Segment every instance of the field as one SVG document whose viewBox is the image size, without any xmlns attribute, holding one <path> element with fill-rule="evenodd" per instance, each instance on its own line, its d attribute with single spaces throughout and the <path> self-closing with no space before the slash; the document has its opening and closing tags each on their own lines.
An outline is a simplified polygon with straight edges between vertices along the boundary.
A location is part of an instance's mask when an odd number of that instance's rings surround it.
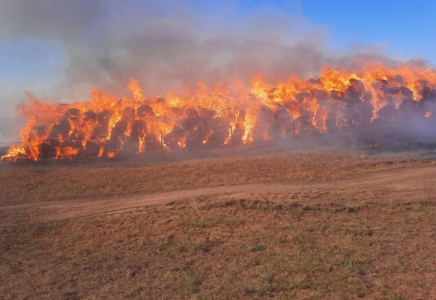
<svg viewBox="0 0 436 300">
<path fill-rule="evenodd" d="M 58 165 L 0 165 L 0 299 L 7 299 L 361 299 L 436 299 L 436 161 L 422 158 L 416 153 L 371 156 L 364 153 L 328 149 L 320 151 L 293 151 L 268 155 L 236 156 L 150 164 L 126 165 L 121 163 Z"/>
</svg>

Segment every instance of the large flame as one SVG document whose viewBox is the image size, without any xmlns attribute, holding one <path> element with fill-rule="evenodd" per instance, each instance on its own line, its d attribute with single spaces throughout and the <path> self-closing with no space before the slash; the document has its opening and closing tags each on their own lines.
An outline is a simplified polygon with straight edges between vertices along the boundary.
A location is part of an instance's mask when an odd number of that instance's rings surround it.
<svg viewBox="0 0 436 300">
<path fill-rule="evenodd" d="M 351 72 L 324 67 L 318 80 L 303 80 L 293 76 L 286 82 L 275 84 L 264 83 L 261 76 L 256 76 L 247 88 L 240 81 L 230 85 L 219 84 L 211 87 L 200 81 L 195 90 L 179 94 L 169 93 L 165 96 L 145 97 L 137 80 L 132 78 L 127 88 L 132 97 L 120 97 L 98 90 L 93 90 L 90 101 L 67 104 L 51 103 L 29 96 L 29 101 L 20 107 L 20 114 L 28 118 L 28 122 L 21 132 L 21 145 L 10 149 L 3 159 L 12 160 L 25 158 L 37 161 L 46 156 L 52 158 L 71 157 L 115 157 L 119 151 L 134 151 L 140 153 L 155 149 L 170 150 L 211 145 L 245 144 L 257 141 L 285 138 L 299 134 L 331 132 L 341 131 L 345 127 L 361 126 L 378 120 L 392 121 L 399 117 L 403 107 L 415 109 L 420 117 L 431 118 L 433 114 L 429 100 L 436 97 L 436 72 L 430 69 L 423 69 L 406 66 L 390 69 L 383 65 L 370 63 L 360 72 Z"/>
</svg>

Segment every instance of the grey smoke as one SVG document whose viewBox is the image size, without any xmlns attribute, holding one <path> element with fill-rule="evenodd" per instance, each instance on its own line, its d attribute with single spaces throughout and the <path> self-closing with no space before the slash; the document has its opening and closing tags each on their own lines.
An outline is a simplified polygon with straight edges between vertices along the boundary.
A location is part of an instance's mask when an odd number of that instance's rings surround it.
<svg viewBox="0 0 436 300">
<path fill-rule="evenodd" d="M 22 39 L 32 39 L 42 43 L 60 42 L 65 52 L 64 60 L 59 67 L 59 73 L 63 80 L 54 88 L 47 89 L 40 97 L 65 101 L 74 93 L 84 98 L 93 86 L 117 92 L 122 91 L 131 77 L 137 78 L 145 86 L 147 94 L 162 93 L 170 89 L 183 90 L 194 85 L 196 81 L 201 80 L 211 84 L 236 78 L 248 81 L 257 73 L 262 73 L 267 81 L 285 80 L 292 74 L 308 77 L 315 76 L 326 63 L 353 67 L 359 62 L 354 55 L 338 57 L 325 46 L 328 39 L 326 29 L 313 25 L 299 15 L 298 1 L 288 1 L 288 7 L 295 12 L 282 12 L 267 5 L 247 14 L 237 13 L 238 1 L 225 1 L 221 4 L 206 4 L 202 1 L 186 0 L 141 1 L 137 0 L 118 1 L 112 0 L 31 0 L 0 0 L 0 38 L 5 41 L 12 42 Z M 369 53 L 372 58 L 387 60 L 382 53 Z"/>
<path fill-rule="evenodd" d="M 13 39 L 27 38 L 46 39 L 56 38 L 61 40 L 78 39 L 86 35 L 88 30 L 95 25 L 101 15 L 102 3 L 100 0 L 77 0 L 73 1 L 57 0 L 38 0 L 34 1 L 20 0 L 0 0 L 1 9 L 0 12 L 0 34 L 2 38 Z"/>
<path fill-rule="evenodd" d="M 73 91 L 84 97 L 92 87 L 104 88 L 114 91 L 122 91 L 131 77 L 139 79 L 145 86 L 148 94 L 163 93 L 169 89 L 183 90 L 194 85 L 198 79 L 210 83 L 237 78 L 247 80 L 257 73 L 262 73 L 268 79 L 287 78 L 291 73 L 308 76 L 318 72 L 323 63 L 325 54 L 324 47 L 327 37 L 323 28 L 313 26 L 296 14 L 292 16 L 275 11 L 274 13 L 257 11 L 249 15 L 239 15 L 231 24 L 226 23 L 237 7 L 237 2 L 229 1 L 221 5 L 208 6 L 199 1 L 120 1 L 80 0 L 76 1 L 58 0 L 0 0 L 0 39 L 13 43 L 21 39 L 32 39 L 42 43 L 57 41 L 64 47 L 65 57 L 59 68 L 63 79 L 56 89 L 51 89 L 39 96 L 54 99 L 55 95 L 68 98 L 68 94 Z"/>
</svg>

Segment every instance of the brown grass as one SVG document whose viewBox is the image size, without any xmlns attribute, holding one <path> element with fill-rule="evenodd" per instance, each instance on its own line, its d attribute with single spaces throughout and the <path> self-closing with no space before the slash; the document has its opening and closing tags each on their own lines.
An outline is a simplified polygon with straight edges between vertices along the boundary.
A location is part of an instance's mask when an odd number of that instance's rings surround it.
<svg viewBox="0 0 436 300">
<path fill-rule="evenodd" d="M 56 166 L 24 166 L 18 167 L 8 166 L 0 169 L 0 205 L 6 205 L 35 202 L 80 199 L 114 197 L 207 187 L 247 184 L 252 183 L 276 183 L 330 181 L 344 178 L 350 175 L 372 173 L 408 167 L 425 165 L 429 161 L 415 160 L 408 160 L 398 157 L 379 158 L 336 150 L 331 150 L 324 153 L 316 152 L 298 152 L 272 155 L 267 156 L 204 159 L 181 162 L 136 166 L 125 166 L 117 164 L 102 167 L 97 165 Z"/>
<path fill-rule="evenodd" d="M 398 180 L 360 184 L 358 176 L 352 184 L 338 186 L 339 180 L 354 175 L 400 170 L 397 174 L 434 163 L 419 160 L 377 159 L 357 155 L 299 153 L 261 157 L 205 160 L 136 167 L 93 168 L 89 167 L 17 168 L 0 171 L 8 196 L 1 194 L 3 206 L 0 210 L 0 299 L 315 299 L 436 299 L 436 235 L 434 224 L 436 217 L 436 179 L 425 179 L 425 172 L 414 180 L 404 177 Z M 92 197 L 127 195 L 217 185 L 268 182 L 302 182 L 325 182 L 329 184 L 296 187 L 292 192 L 249 193 L 245 195 L 201 196 L 187 201 L 137 208 L 129 211 L 53 221 L 53 211 L 44 209 L 44 204 L 28 206 L 5 206 L 10 203 Z M 34 187 L 23 194 L 18 191 L 31 183 Z M 70 176 L 68 181 L 61 174 Z"/>
<path fill-rule="evenodd" d="M 401 201 L 400 195 L 393 195 L 398 202 L 373 202 L 372 195 L 358 197 L 353 203 L 336 199 L 309 205 L 302 204 L 306 195 L 302 195 L 294 203 L 282 204 L 290 196 L 282 195 L 282 199 L 274 201 L 263 199 L 198 198 L 186 203 L 139 209 L 133 212 L 59 221 L 33 222 L 27 218 L 34 211 L 24 211 L 13 217 L 2 214 L 3 226 L 0 237 L 2 260 L 0 267 L 1 294 L 11 299 L 37 299 L 41 298 L 64 299 L 233 299 L 274 297 L 281 299 L 435 299 L 435 233 L 432 225 L 436 215 L 435 203 L 416 198 L 411 204 Z M 358 190 L 334 194 L 348 200 Z M 317 192 L 311 192 L 309 196 L 316 198 Z"/>
</svg>

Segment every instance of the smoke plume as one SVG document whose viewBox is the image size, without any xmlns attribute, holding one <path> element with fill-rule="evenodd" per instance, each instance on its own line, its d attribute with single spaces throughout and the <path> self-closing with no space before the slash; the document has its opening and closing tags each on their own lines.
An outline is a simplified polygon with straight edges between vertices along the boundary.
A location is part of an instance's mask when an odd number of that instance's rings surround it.
<svg viewBox="0 0 436 300">
<path fill-rule="evenodd" d="M 290 75 L 310 76 L 317 73 L 328 57 L 325 47 L 327 36 L 325 29 L 311 25 L 296 12 L 292 14 L 282 12 L 267 5 L 254 9 L 248 14 L 238 13 L 239 3 L 228 1 L 223 4 L 206 5 L 199 1 L 144 1 L 130 0 L 124 1 L 78 0 L 74 1 L 42 0 L 33 1 L 19 0 L 0 0 L 0 38 L 6 43 L 17 43 L 23 40 L 38 44 L 54 43 L 62 49 L 63 56 L 56 67 L 56 84 L 46 88 L 38 88 L 41 97 L 61 101 L 76 97 L 85 97 L 91 88 L 95 87 L 118 91 L 122 90 L 131 77 L 136 78 L 145 85 L 147 94 L 162 93 L 170 89 L 182 90 L 195 84 L 197 80 L 213 83 L 237 79 L 248 80 L 260 72 L 267 80 L 285 79 Z M 21 88 L 27 90 L 25 82 Z"/>
</svg>

